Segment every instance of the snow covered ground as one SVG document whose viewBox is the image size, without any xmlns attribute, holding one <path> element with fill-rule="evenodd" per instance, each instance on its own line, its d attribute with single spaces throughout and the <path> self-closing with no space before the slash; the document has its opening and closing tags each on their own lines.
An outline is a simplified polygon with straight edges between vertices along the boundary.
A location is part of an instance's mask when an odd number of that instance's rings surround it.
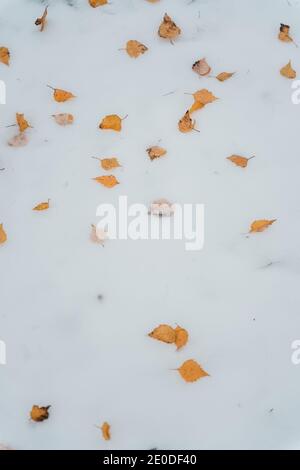
<svg viewBox="0 0 300 470">
<path fill-rule="evenodd" d="M 290 60 L 300 75 L 300 48 L 277 41 L 280 22 L 290 24 L 294 40 L 300 44 L 300 0 L 162 0 L 154 5 L 144 0 L 112 0 L 110 5 L 93 10 L 86 0 L 49 0 L 48 26 L 41 34 L 33 21 L 42 14 L 45 4 L 36 0 L 0 0 L 0 45 L 10 48 L 11 66 L 0 65 L 0 77 L 7 85 L 7 104 L 1 106 L 0 171 L 0 223 L 4 224 L 9 240 L 0 247 L 0 339 L 7 344 L 7 364 L 0 367 L 0 441 L 16 449 L 271 449 L 300 448 L 300 366 L 293 365 L 291 343 L 300 338 L 299 281 L 300 270 L 299 139 L 300 106 L 291 103 L 291 81 L 281 77 L 278 70 Z M 160 197 L 179 202 L 205 203 L 205 248 L 198 252 L 186 252 L 182 242 L 150 241 L 108 241 L 104 248 L 89 241 L 90 223 L 97 223 L 96 208 L 102 202 L 116 203 L 120 195 L 128 195 L 129 201 L 147 204 Z M 195 115 L 200 133 L 180 134 L 176 124 L 191 103 L 190 93 L 206 87 L 220 99 Z M 147 333 L 160 323 L 180 324 L 190 331 L 190 341 L 182 351 L 147 338 Z M 121 185 L 108 190 L 90 179 L 104 173 L 90 156 L 117 156 L 123 166 L 116 173 Z M 28 131 L 28 146 L 14 149 L 6 145 L 17 129 L 4 127 L 14 122 L 16 112 L 24 113 L 34 128 Z M 200 362 L 212 377 L 187 385 L 174 370 L 190 357 Z M 183 33 L 173 46 L 157 37 L 157 30 L 165 11 L 179 24 Z M 191 69 L 192 63 L 205 56 L 215 73 L 237 71 L 232 79 L 222 84 L 212 78 L 199 78 Z M 127 117 L 121 133 L 103 132 L 96 127 L 105 115 L 114 113 Z M 134 38 L 149 46 L 149 51 L 135 61 L 118 49 Z M 251 221 L 259 218 L 278 219 L 277 223 L 262 234 L 246 237 Z M 28 418 L 32 405 L 52 405 L 50 419 L 43 423 L 31 423 Z M 55 103 L 47 84 L 73 92 L 77 98 L 64 104 Z M 247 169 L 237 168 L 225 159 L 232 154 L 257 155 Z M 166 157 L 151 163 L 144 149 L 159 142 L 169 151 Z M 75 125 L 64 128 L 57 125 L 50 115 L 65 111 L 75 114 Z M 105 421 L 111 424 L 112 440 L 105 442 L 96 426 Z M 31 207 L 51 197 L 51 208 L 45 213 L 34 213 Z"/>
</svg>

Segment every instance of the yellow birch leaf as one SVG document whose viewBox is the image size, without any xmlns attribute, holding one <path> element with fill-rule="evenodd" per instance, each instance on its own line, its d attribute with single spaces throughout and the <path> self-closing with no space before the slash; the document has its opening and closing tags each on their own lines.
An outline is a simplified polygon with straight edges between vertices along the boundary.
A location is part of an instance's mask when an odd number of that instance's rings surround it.
<svg viewBox="0 0 300 470">
<path fill-rule="evenodd" d="M 236 165 L 243 168 L 246 168 L 248 165 L 249 160 L 253 159 L 254 157 L 255 156 L 248 158 L 241 156 L 237 155 L 233 155 L 229 157 L 226 158 Z"/>
<path fill-rule="evenodd" d="M 187 111 L 183 117 L 179 122 L 178 126 L 180 131 L 183 133 L 187 133 L 192 131 L 193 130 L 194 130 L 195 125 L 195 121 L 192 120 L 190 116 L 190 111 Z"/>
<path fill-rule="evenodd" d="M 89 2 L 90 6 L 94 8 L 108 4 L 108 0 L 89 0 Z"/>
<path fill-rule="evenodd" d="M 129 56 L 133 58 L 136 58 L 148 51 L 148 48 L 143 44 L 138 41 L 134 40 L 129 40 L 126 45 L 126 50 Z"/>
<path fill-rule="evenodd" d="M 281 23 L 280 28 L 279 34 L 278 36 L 279 40 L 283 41 L 284 42 L 293 42 L 293 40 L 289 33 L 290 33 L 290 26 Z"/>
<path fill-rule="evenodd" d="M 41 407 L 34 405 L 32 408 L 30 415 L 31 419 L 36 422 L 43 422 L 43 421 L 48 419 L 49 417 L 49 411 L 50 406 L 45 407 Z"/>
<path fill-rule="evenodd" d="M 277 221 L 277 219 L 269 220 L 263 219 L 261 220 L 257 220 L 252 223 L 250 228 L 250 232 L 248 233 L 255 233 L 262 232 Z"/>
<path fill-rule="evenodd" d="M 94 178 L 93 179 L 97 182 L 108 188 L 112 188 L 117 185 L 120 184 L 114 175 L 110 175 L 108 176 L 101 176 Z"/>
<path fill-rule="evenodd" d="M 7 240 L 7 235 L 3 227 L 3 224 L 0 224 L 0 244 L 4 244 Z"/>
<path fill-rule="evenodd" d="M 104 422 L 101 428 L 102 432 L 102 433 L 104 440 L 110 440 L 111 438 L 110 429 L 110 425 L 106 422 Z"/>
<path fill-rule="evenodd" d="M 175 343 L 176 335 L 175 330 L 170 326 L 165 324 L 161 324 L 151 332 L 148 336 L 162 342 L 171 344 Z"/>
<path fill-rule="evenodd" d="M 291 61 L 289 61 L 289 63 L 280 70 L 281 75 L 289 79 L 295 79 L 297 74 L 296 75 L 296 71 L 292 68 Z"/>
<path fill-rule="evenodd" d="M 146 150 L 149 156 L 152 161 L 156 159 L 160 158 L 165 155 L 166 155 L 167 151 L 163 148 L 158 146 L 155 146 L 151 147 Z"/>
<path fill-rule="evenodd" d="M 221 73 L 216 76 L 217 80 L 220 80 L 218 81 L 223 82 L 231 78 L 235 73 L 236 72 L 231 73 L 225 72 L 223 72 Z"/>
<path fill-rule="evenodd" d="M 47 200 L 49 201 L 40 203 L 32 209 L 35 211 L 43 211 L 49 209 L 49 207 L 50 199 Z"/>
<path fill-rule="evenodd" d="M 122 167 L 121 166 L 117 158 L 113 157 L 114 158 L 109 158 L 101 159 L 100 162 L 103 169 L 107 171 L 120 167 Z"/>
<path fill-rule="evenodd" d="M 176 38 L 181 34 L 181 30 L 176 24 L 166 13 L 161 24 L 158 32 L 159 36 L 165 39 L 170 39 L 171 41 Z"/>
<path fill-rule="evenodd" d="M 122 127 L 122 120 L 118 115 L 112 114 L 114 115 L 109 115 L 104 118 L 99 125 L 99 128 L 103 130 L 113 130 L 119 132 L 121 131 Z"/>
<path fill-rule="evenodd" d="M 194 382 L 205 377 L 208 377 L 209 375 L 196 361 L 192 360 L 186 360 L 178 370 L 182 378 L 187 382 Z"/>
<path fill-rule="evenodd" d="M 27 120 L 24 118 L 24 114 L 22 114 L 16 113 L 16 118 L 17 124 L 19 127 L 20 132 L 24 132 L 27 128 L 31 127 Z"/>
<path fill-rule="evenodd" d="M 0 47 L 0 62 L 4 63 L 5 65 L 9 66 L 10 57 L 10 53 L 7 47 Z"/>
<path fill-rule="evenodd" d="M 41 33 L 44 29 L 46 24 L 46 19 L 48 12 L 48 5 L 45 9 L 43 14 L 42 17 L 36 19 L 35 24 L 35 25 L 40 26 L 38 25 L 42 26 L 40 28 Z"/>
</svg>

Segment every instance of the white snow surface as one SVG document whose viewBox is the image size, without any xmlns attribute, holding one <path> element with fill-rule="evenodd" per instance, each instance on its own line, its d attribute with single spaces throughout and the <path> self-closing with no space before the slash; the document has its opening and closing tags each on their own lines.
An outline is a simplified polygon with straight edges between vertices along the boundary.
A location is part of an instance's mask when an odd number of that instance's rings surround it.
<svg viewBox="0 0 300 470">
<path fill-rule="evenodd" d="M 1 105 L 0 174 L 0 223 L 4 224 L 9 240 L 0 247 L 0 337 L 7 345 L 7 365 L 0 367 L 0 442 L 16 449 L 263 449 L 299 448 L 300 441 L 300 368 L 291 363 L 291 343 L 300 337 L 299 282 L 300 269 L 299 140 L 300 107 L 291 103 L 291 82 L 278 73 L 289 60 L 300 74 L 300 48 L 277 41 L 280 22 L 290 24 L 293 37 L 300 44 L 300 0 L 162 0 L 154 5 L 144 0 L 111 0 L 111 4 L 93 10 L 86 0 L 49 1 L 48 27 L 41 34 L 33 21 L 42 14 L 45 4 L 36 0 L 0 0 L 0 45 L 10 48 L 11 66 L 0 65 L 0 77 L 7 85 L 7 105 Z M 181 203 L 204 203 L 206 208 L 204 250 L 187 253 L 181 241 L 108 241 L 104 248 L 89 241 L 90 223 L 97 223 L 96 208 L 101 202 L 117 203 L 119 195 L 127 195 L 130 203 L 149 204 L 160 197 Z M 206 87 L 221 99 L 195 114 L 200 133 L 180 134 L 176 124 L 192 102 L 190 93 Z M 177 353 L 173 347 L 150 339 L 147 334 L 160 323 L 185 326 L 191 334 L 189 344 Z M 105 173 L 91 157 L 117 156 L 123 166 L 114 173 L 122 184 L 108 190 L 90 179 Z M 10 148 L 6 141 L 17 132 L 13 125 L 16 112 L 24 113 L 34 128 L 28 131 L 29 143 L 25 148 Z M 212 377 L 187 385 L 175 369 L 189 358 L 195 358 Z M 205 56 L 214 73 L 237 71 L 235 76 L 223 84 L 212 78 L 199 78 L 191 69 L 193 62 Z M 174 45 L 157 37 L 157 30 L 165 11 L 181 26 L 182 34 Z M 98 123 L 106 114 L 128 115 L 121 133 L 99 131 Z M 135 60 L 120 50 L 129 39 L 136 39 L 149 46 L 149 52 Z M 33 404 L 52 406 L 49 420 L 43 423 L 31 423 L 28 415 Z M 245 237 L 251 222 L 259 218 L 278 219 L 277 223 L 261 234 Z M 64 104 L 55 103 L 47 84 L 73 92 L 77 98 Z M 232 154 L 256 155 L 247 169 L 237 168 L 225 159 Z M 159 143 L 169 151 L 166 157 L 151 163 L 144 149 Z M 50 115 L 61 112 L 74 113 L 74 126 L 59 127 Z M 95 425 L 110 422 L 112 439 L 106 443 Z M 32 212 L 32 207 L 51 197 L 51 210 L 41 213 Z"/>
</svg>

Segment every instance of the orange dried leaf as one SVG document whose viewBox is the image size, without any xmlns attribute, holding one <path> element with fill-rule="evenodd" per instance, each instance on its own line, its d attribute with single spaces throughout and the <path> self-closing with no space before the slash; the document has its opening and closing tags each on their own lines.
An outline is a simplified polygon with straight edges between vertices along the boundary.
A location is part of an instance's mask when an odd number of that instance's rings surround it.
<svg viewBox="0 0 300 470">
<path fill-rule="evenodd" d="M 49 411 L 50 406 L 45 407 L 41 407 L 34 405 L 32 408 L 30 415 L 31 419 L 36 422 L 43 422 L 43 421 L 48 419 L 49 417 Z"/>
<path fill-rule="evenodd" d="M 293 40 L 290 35 L 290 26 L 281 23 L 280 28 L 279 34 L 278 36 L 279 40 L 283 41 L 284 42 L 293 42 Z"/>
<path fill-rule="evenodd" d="M 221 82 L 223 82 L 231 78 L 235 73 L 236 72 L 231 73 L 225 72 L 223 72 L 216 76 L 216 78 Z"/>
<path fill-rule="evenodd" d="M 49 88 L 52 88 L 53 90 L 53 97 L 55 101 L 60 102 L 65 102 L 69 100 L 70 99 L 75 98 L 75 94 L 74 96 L 71 92 L 61 89 L 53 88 L 49 86 Z"/>
<path fill-rule="evenodd" d="M 47 202 L 43 202 L 39 204 L 32 209 L 35 211 L 43 211 L 49 209 L 50 200 L 49 198 Z"/>
<path fill-rule="evenodd" d="M 205 105 L 198 101 L 195 101 L 191 107 L 189 111 L 191 115 L 194 111 L 195 112 L 205 107 Z"/>
<path fill-rule="evenodd" d="M 133 58 L 136 58 L 148 51 L 148 48 L 143 44 L 138 41 L 134 40 L 129 40 L 126 45 L 126 50 L 129 56 Z"/>
<path fill-rule="evenodd" d="M 103 130 L 114 130 L 118 132 L 120 132 L 122 128 L 122 119 L 117 115 L 112 114 L 114 115 L 109 115 L 104 118 L 99 125 L 99 128 Z"/>
<path fill-rule="evenodd" d="M 162 22 L 159 28 L 158 32 L 159 36 L 165 39 L 169 39 L 171 40 L 175 39 L 181 34 L 181 30 L 176 24 L 168 15 L 169 14 L 165 14 Z"/>
<path fill-rule="evenodd" d="M 218 99 L 218 98 L 214 96 L 212 92 L 211 92 L 206 89 L 202 89 L 194 93 L 194 100 L 204 105 L 212 103 L 216 100 Z"/>
<path fill-rule="evenodd" d="M 27 120 L 24 118 L 24 114 L 22 114 L 16 113 L 16 118 L 17 124 L 19 127 L 20 132 L 24 132 L 27 128 L 31 127 Z"/>
<path fill-rule="evenodd" d="M 121 166 L 117 158 L 113 157 L 114 158 L 109 158 L 101 159 L 100 162 L 103 169 L 107 171 L 111 170 L 115 168 L 121 167 Z"/>
<path fill-rule="evenodd" d="M 8 141 L 8 145 L 14 147 L 21 147 L 27 145 L 28 141 L 28 138 L 25 133 L 19 133 L 13 137 Z"/>
<path fill-rule="evenodd" d="M 106 422 L 104 422 L 101 428 L 102 432 L 102 433 L 104 440 L 110 440 L 111 438 L 110 429 L 110 425 Z"/>
<path fill-rule="evenodd" d="M 0 224 L 0 244 L 4 244 L 7 240 L 7 235 L 3 227 L 3 224 Z"/>
<path fill-rule="evenodd" d="M 292 68 L 291 61 L 289 61 L 289 63 L 280 70 L 281 75 L 289 79 L 295 79 L 297 74 L 296 75 L 296 71 Z"/>
<path fill-rule="evenodd" d="M 8 66 L 9 65 L 10 57 L 10 53 L 7 47 L 0 47 L 0 62 L 1 62 Z"/>
<path fill-rule="evenodd" d="M 194 382 L 205 377 L 208 377 L 209 375 L 196 361 L 192 360 L 186 360 L 178 370 L 183 379 L 187 382 Z"/>
<path fill-rule="evenodd" d="M 58 113 L 60 114 L 52 115 L 56 123 L 62 126 L 64 126 L 72 124 L 74 122 L 74 118 L 72 114 L 66 113 Z"/>
<path fill-rule="evenodd" d="M 252 157 L 248 158 L 237 155 L 233 155 L 229 157 L 226 158 L 236 165 L 243 168 L 246 168 L 248 165 L 249 160 L 250 160 L 255 157 Z"/>
<path fill-rule="evenodd" d="M 171 344 L 176 342 L 175 341 L 176 336 L 175 331 L 171 326 L 165 324 L 161 324 L 163 325 L 160 325 L 151 332 L 148 336 L 162 342 Z"/>
<path fill-rule="evenodd" d="M 44 29 L 46 24 L 46 19 L 48 12 L 48 5 L 45 9 L 43 14 L 42 17 L 36 19 L 35 24 L 35 25 L 40 26 L 38 25 L 42 26 L 40 28 L 41 33 Z"/>
<path fill-rule="evenodd" d="M 195 121 L 192 120 L 190 115 L 190 111 L 187 111 L 183 117 L 179 122 L 178 126 L 180 131 L 184 133 L 186 133 L 190 132 L 194 129 L 195 125 Z"/>
<path fill-rule="evenodd" d="M 198 61 L 193 64 L 192 68 L 197 74 L 201 76 L 205 76 L 209 74 L 211 72 L 211 68 L 208 64 L 205 58 L 202 59 Z"/>
<path fill-rule="evenodd" d="M 94 8 L 108 4 L 108 0 L 89 0 L 89 2 L 90 6 Z"/>
<path fill-rule="evenodd" d="M 277 221 L 277 219 L 269 220 L 263 219 L 261 220 L 257 220 L 252 223 L 250 228 L 250 232 L 248 233 L 255 233 L 262 232 Z"/>
<path fill-rule="evenodd" d="M 112 188 L 117 185 L 120 184 L 114 175 L 110 175 L 108 176 L 101 176 L 94 178 L 93 179 L 104 186 L 108 188 Z"/>
<path fill-rule="evenodd" d="M 154 146 L 152 147 L 151 147 L 146 150 L 149 156 L 152 161 L 161 157 L 165 155 L 166 155 L 167 151 L 163 148 L 158 146 Z"/>
<path fill-rule="evenodd" d="M 183 347 L 187 344 L 189 336 L 187 330 L 179 326 L 177 326 L 175 330 L 175 343 L 177 347 L 177 350 L 181 349 Z"/>
</svg>

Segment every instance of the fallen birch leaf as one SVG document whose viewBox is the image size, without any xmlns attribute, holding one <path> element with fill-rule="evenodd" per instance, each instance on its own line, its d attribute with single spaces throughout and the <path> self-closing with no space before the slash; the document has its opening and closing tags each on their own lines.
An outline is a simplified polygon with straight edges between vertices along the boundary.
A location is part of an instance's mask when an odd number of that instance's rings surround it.
<svg viewBox="0 0 300 470">
<path fill-rule="evenodd" d="M 43 421 L 48 419 L 49 418 L 49 414 L 48 409 L 49 411 L 50 406 L 45 407 L 41 407 L 34 405 L 32 408 L 30 415 L 31 419 L 36 422 L 43 422 Z"/>
<path fill-rule="evenodd" d="M 89 0 L 89 2 L 90 6 L 94 8 L 108 4 L 108 0 Z"/>
<path fill-rule="evenodd" d="M 113 130 L 119 132 L 121 131 L 122 127 L 122 120 L 118 115 L 112 114 L 114 115 L 109 115 L 104 118 L 99 125 L 99 128 L 103 130 Z"/>
<path fill-rule="evenodd" d="M 90 238 L 93 243 L 97 243 L 102 245 L 103 247 L 107 237 L 107 233 L 101 228 L 95 226 L 92 223 L 91 228 Z"/>
<path fill-rule="evenodd" d="M 209 375 L 207 372 L 203 370 L 201 366 L 195 361 L 193 360 L 186 360 L 178 370 L 182 378 L 187 382 L 194 382 L 205 377 L 208 377 Z"/>
<path fill-rule="evenodd" d="M 148 51 L 148 48 L 143 44 L 138 41 L 134 40 L 129 40 L 126 45 L 126 50 L 129 56 L 133 58 L 136 58 Z"/>
<path fill-rule="evenodd" d="M 104 422 L 101 428 L 102 432 L 102 433 L 104 440 L 110 440 L 111 438 L 110 429 L 110 425 L 106 422 Z"/>
<path fill-rule="evenodd" d="M 291 36 L 290 35 L 290 26 L 281 23 L 280 28 L 279 34 L 278 36 L 279 40 L 283 41 L 284 42 L 293 42 L 293 40 Z"/>
<path fill-rule="evenodd" d="M 49 198 L 47 202 L 43 202 L 39 204 L 32 209 L 35 211 L 43 211 L 49 209 L 49 206 L 50 200 Z"/>
<path fill-rule="evenodd" d="M 61 89 L 54 88 L 49 85 L 47 85 L 49 88 L 53 90 L 53 97 L 55 101 L 60 102 L 65 102 L 69 100 L 70 99 L 75 98 L 75 94 L 74 96 L 71 92 Z"/>
<path fill-rule="evenodd" d="M 175 343 L 176 335 L 175 330 L 170 326 L 165 324 L 161 324 L 163 325 L 160 325 L 151 332 L 148 336 L 159 341 L 170 344 Z"/>
<path fill-rule="evenodd" d="M 253 156 L 249 158 L 244 157 L 236 155 L 232 155 L 232 156 L 226 158 L 236 165 L 243 168 L 246 168 L 248 165 L 249 160 L 250 160 L 256 157 L 254 156 Z"/>
<path fill-rule="evenodd" d="M 20 132 L 24 132 L 27 128 L 31 127 L 27 120 L 24 118 L 24 114 L 22 114 L 16 113 L 16 118 L 17 124 L 19 127 Z"/>
<path fill-rule="evenodd" d="M 277 219 L 269 220 L 263 219 L 261 220 L 257 220 L 252 223 L 250 228 L 250 232 L 248 233 L 255 233 L 262 232 L 277 221 Z"/>
<path fill-rule="evenodd" d="M 211 92 L 206 89 L 201 89 L 193 94 L 194 98 L 195 101 L 205 105 L 212 103 L 218 99 L 218 98 L 214 96 L 212 92 Z"/>
<path fill-rule="evenodd" d="M 7 47 L 0 47 L 0 62 L 4 63 L 5 65 L 9 66 L 10 57 L 10 53 Z"/>
<path fill-rule="evenodd" d="M 152 147 L 151 147 L 146 150 L 149 156 L 152 161 L 161 157 L 165 155 L 166 155 L 167 151 L 163 148 L 158 146 L 154 146 Z"/>
<path fill-rule="evenodd" d="M 7 235 L 3 227 L 3 224 L 0 224 L 0 244 L 4 244 L 7 240 Z"/>
<path fill-rule="evenodd" d="M 205 58 L 202 59 L 194 63 L 192 67 L 193 71 L 195 71 L 198 75 L 202 76 L 206 76 L 211 72 L 211 68 L 208 64 Z"/>
<path fill-rule="evenodd" d="M 8 141 L 8 145 L 14 147 L 19 147 L 26 146 L 28 142 L 28 138 L 26 134 L 24 133 L 19 133 L 13 137 Z"/>
<path fill-rule="evenodd" d="M 58 114 L 52 115 L 52 116 L 57 124 L 61 126 L 65 126 L 73 124 L 74 120 L 74 118 L 72 114 L 66 113 L 60 113 Z"/>
<path fill-rule="evenodd" d="M 177 347 L 177 350 L 181 349 L 183 347 L 187 344 L 189 336 L 187 330 L 179 326 L 177 326 L 175 330 L 175 343 Z"/>
<path fill-rule="evenodd" d="M 289 79 L 295 79 L 297 74 L 296 75 L 296 71 L 292 68 L 291 61 L 289 61 L 289 63 L 280 70 L 281 75 Z"/>
<path fill-rule="evenodd" d="M 231 78 L 235 73 L 236 72 L 231 73 L 225 72 L 224 72 L 220 73 L 220 74 L 216 76 L 216 79 L 220 81 L 221 82 L 223 82 Z"/>
<path fill-rule="evenodd" d="M 158 33 L 161 38 L 168 39 L 172 40 L 177 38 L 181 33 L 181 30 L 172 19 L 167 15 L 169 14 L 165 14 L 162 22 L 159 28 Z"/>
<path fill-rule="evenodd" d="M 108 171 L 116 168 L 121 167 L 121 166 L 117 158 L 113 157 L 114 158 L 109 158 L 101 159 L 100 162 L 101 165 L 104 170 Z"/>
<path fill-rule="evenodd" d="M 180 119 L 178 126 L 180 131 L 183 133 L 187 133 L 192 131 L 195 127 L 195 121 L 192 120 L 190 115 L 190 111 L 188 110 L 185 114 L 182 119 Z"/>
<path fill-rule="evenodd" d="M 110 175 L 108 176 L 101 176 L 94 178 L 93 179 L 97 182 L 108 188 L 112 188 L 117 185 L 120 184 L 114 175 Z"/>
<path fill-rule="evenodd" d="M 174 213 L 174 208 L 172 203 L 170 203 L 166 198 L 165 200 L 164 198 L 153 201 L 150 207 L 149 213 L 152 215 L 159 216 L 165 216 L 169 217 L 173 215 Z"/>
<path fill-rule="evenodd" d="M 48 12 L 48 5 L 45 9 L 43 14 L 42 17 L 36 19 L 35 24 L 35 25 L 40 26 L 38 25 L 42 26 L 40 28 L 41 33 L 44 29 L 46 24 L 46 19 Z"/>
</svg>

